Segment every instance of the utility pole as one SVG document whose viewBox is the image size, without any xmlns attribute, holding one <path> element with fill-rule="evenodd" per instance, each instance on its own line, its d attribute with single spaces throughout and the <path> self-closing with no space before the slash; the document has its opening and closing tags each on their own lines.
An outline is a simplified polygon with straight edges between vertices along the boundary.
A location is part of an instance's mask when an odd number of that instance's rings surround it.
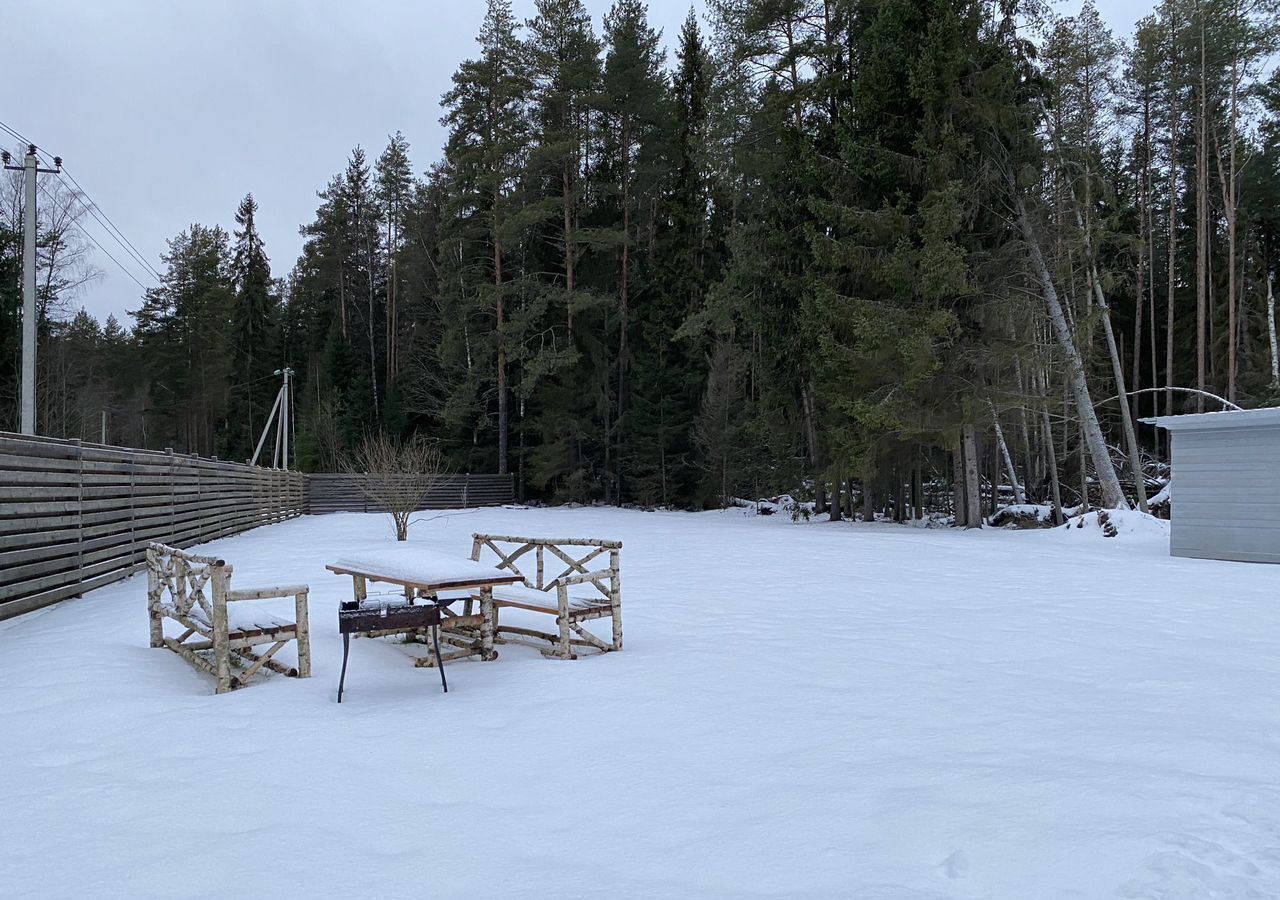
<svg viewBox="0 0 1280 900">
<path fill-rule="evenodd" d="M 253 455 L 249 461 L 249 465 L 256 465 L 271 428 L 275 418 L 276 435 L 272 467 L 289 470 L 289 440 L 291 429 L 291 378 L 295 371 L 287 367 L 272 373 L 283 377 L 282 383 L 266 421 Z"/>
<path fill-rule="evenodd" d="M 21 166 L 11 165 L 11 154 L 7 151 L 0 152 L 4 169 L 24 172 L 24 221 L 22 347 L 21 376 L 20 432 L 25 435 L 36 435 L 36 355 L 37 339 L 36 288 L 36 253 L 37 235 L 36 190 L 38 173 L 57 174 L 61 171 L 61 157 L 55 157 L 55 169 L 39 168 L 36 145 L 30 144 Z"/>
</svg>

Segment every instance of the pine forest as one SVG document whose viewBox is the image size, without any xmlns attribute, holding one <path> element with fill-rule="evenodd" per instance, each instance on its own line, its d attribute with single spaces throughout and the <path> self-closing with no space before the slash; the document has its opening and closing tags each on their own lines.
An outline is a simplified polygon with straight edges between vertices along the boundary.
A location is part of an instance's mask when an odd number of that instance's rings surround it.
<svg viewBox="0 0 1280 900">
<path fill-rule="evenodd" d="M 579 0 L 539 0 L 526 21 L 504 0 L 489 0 L 482 28 L 436 110 L 406 110 L 406 115 L 439 116 L 449 135 L 442 150 L 411 147 L 398 131 L 380 148 L 354 147 L 322 186 L 297 261 L 273 259 L 258 230 L 252 193 L 219 224 L 192 224 L 174 237 L 126 323 L 76 310 L 96 263 L 75 222 L 92 211 L 71 185 L 50 180 L 39 208 L 39 424 L 43 434 L 245 460 L 251 455 L 286 366 L 292 367 L 297 466 L 335 472 L 366 433 L 431 437 L 454 472 L 512 473 L 521 500 L 696 508 L 788 495 L 819 516 L 912 519 L 938 514 L 972 526 L 1004 504 L 1166 507 L 1167 437 L 1143 419 L 1159 415 L 1280 404 L 1273 280 L 1280 263 L 1280 80 L 1270 65 L 1280 37 L 1274 0 L 1164 0 L 1127 35 L 1113 33 L 1091 0 L 1068 17 L 1016 0 L 711 0 L 671 36 L 657 33 L 641 0 L 618 0 L 598 23 Z M 0 430 L 17 430 L 22 180 L 6 171 L 0 204 Z"/>
</svg>

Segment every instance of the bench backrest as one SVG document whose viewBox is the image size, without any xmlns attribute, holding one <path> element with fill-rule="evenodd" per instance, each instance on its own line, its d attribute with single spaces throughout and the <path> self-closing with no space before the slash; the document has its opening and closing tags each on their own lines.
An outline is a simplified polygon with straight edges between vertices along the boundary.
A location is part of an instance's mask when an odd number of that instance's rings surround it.
<svg viewBox="0 0 1280 900">
<path fill-rule="evenodd" d="M 619 587 L 621 542 L 612 540 L 571 538 L 541 538 L 483 534 L 473 534 L 472 560 L 482 561 L 487 553 L 496 558 L 495 567 L 520 575 L 527 587 L 543 591 L 554 591 L 560 579 L 583 575 L 598 575 L 603 577 L 590 582 L 606 597 L 615 598 Z"/>
<path fill-rule="evenodd" d="M 151 542 L 146 552 L 148 579 L 148 602 L 152 605 L 164 603 L 185 616 L 190 614 L 193 606 L 198 606 L 210 622 L 214 619 L 213 607 L 219 603 L 225 604 L 232 568 L 221 559 L 195 555 L 167 545 Z"/>
</svg>

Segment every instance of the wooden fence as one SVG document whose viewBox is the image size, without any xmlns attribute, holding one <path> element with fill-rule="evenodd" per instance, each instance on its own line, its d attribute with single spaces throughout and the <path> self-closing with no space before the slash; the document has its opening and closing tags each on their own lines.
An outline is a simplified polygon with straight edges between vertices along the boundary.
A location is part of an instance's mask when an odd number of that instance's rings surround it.
<svg viewBox="0 0 1280 900">
<path fill-rule="evenodd" d="M 157 540 L 183 548 L 296 516 L 306 511 L 305 475 L 167 452 L 135 450 L 78 442 L 0 433 L 0 620 L 80 594 L 129 575 L 143 562 L 147 542 Z"/>
<path fill-rule="evenodd" d="M 432 486 L 421 509 L 446 509 L 501 505 L 514 501 L 514 481 L 512 475 L 466 474 L 451 474 L 438 477 Z M 313 474 L 307 476 L 309 493 L 309 513 L 316 514 L 342 511 L 355 512 L 381 512 L 380 506 L 360 489 L 357 476 L 348 474 Z"/>
</svg>

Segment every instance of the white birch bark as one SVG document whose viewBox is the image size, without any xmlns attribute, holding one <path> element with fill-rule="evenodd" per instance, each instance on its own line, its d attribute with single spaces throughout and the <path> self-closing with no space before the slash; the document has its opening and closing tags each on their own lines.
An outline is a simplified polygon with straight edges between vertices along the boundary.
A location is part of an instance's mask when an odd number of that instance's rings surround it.
<svg viewBox="0 0 1280 900">
<path fill-rule="evenodd" d="M 1015 191 L 1014 199 L 1018 221 L 1046 307 L 1054 337 L 1066 360 L 1069 386 L 1078 411 L 1081 428 L 1098 477 L 1103 503 L 1107 508 L 1124 509 L 1127 505 L 1093 406 L 1083 362 L 1071 331 L 1066 321 L 1065 314 L 1030 220 L 1023 198 L 1016 191 L 1016 186 L 1010 185 Z"/>
<path fill-rule="evenodd" d="M 1109 304 L 1102 287 L 1093 254 L 1091 236 L 1077 204 L 1074 209 L 1076 223 L 1083 236 L 1088 281 L 1091 286 L 1090 296 L 1095 299 L 1101 311 L 1101 319 L 1120 402 L 1122 426 L 1138 503 L 1142 512 L 1148 512 L 1144 475 L 1142 469 L 1140 449 L 1137 440 L 1129 405 L 1126 382 L 1111 321 Z M 1051 129 L 1050 136 L 1055 152 L 1062 159 L 1056 131 Z M 1086 172 L 1086 190 L 1088 176 Z"/>
<path fill-rule="evenodd" d="M 1277 351 L 1277 337 L 1275 319 L 1275 303 L 1271 273 L 1267 273 L 1267 317 L 1271 367 L 1273 384 L 1280 383 L 1280 356 Z"/>
<path fill-rule="evenodd" d="M 1015 468 L 1006 443 L 996 410 L 992 402 L 988 399 L 988 407 L 991 413 L 996 441 L 1013 489 L 1016 503 L 1023 505 L 1026 501 L 1023 489 L 1018 479 Z"/>
</svg>

